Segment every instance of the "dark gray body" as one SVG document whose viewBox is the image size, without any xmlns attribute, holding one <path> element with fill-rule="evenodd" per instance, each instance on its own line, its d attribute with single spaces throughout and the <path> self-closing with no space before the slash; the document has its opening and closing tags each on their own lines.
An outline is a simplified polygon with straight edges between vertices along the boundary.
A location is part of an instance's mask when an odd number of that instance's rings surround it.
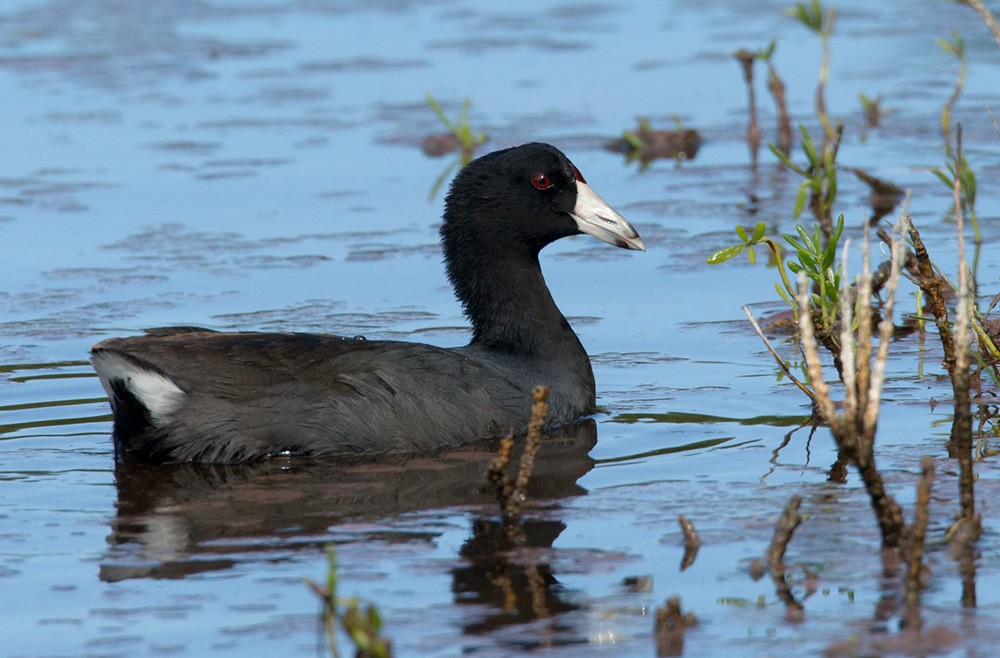
<svg viewBox="0 0 1000 658">
<path fill-rule="evenodd" d="M 218 333 L 191 329 L 157 330 L 154 335 L 111 339 L 94 346 L 95 364 L 108 352 L 122 356 L 139 369 L 164 373 L 186 396 L 176 411 L 151 422 L 148 415 L 116 413 L 115 436 L 119 452 L 146 460 L 196 460 L 221 462 L 254 459 L 284 451 L 317 455 L 376 455 L 430 452 L 523 429 L 527 423 L 533 386 L 555 381 L 564 383 L 551 392 L 549 422 L 555 425 L 593 412 L 594 384 L 589 362 L 581 346 L 575 356 L 563 354 L 556 359 L 499 358 L 475 346 L 449 349 L 405 342 L 371 341 L 312 334 Z M 111 388 L 112 407 L 134 404 L 125 387 Z M 190 352 L 196 343 L 196 359 Z"/>
</svg>

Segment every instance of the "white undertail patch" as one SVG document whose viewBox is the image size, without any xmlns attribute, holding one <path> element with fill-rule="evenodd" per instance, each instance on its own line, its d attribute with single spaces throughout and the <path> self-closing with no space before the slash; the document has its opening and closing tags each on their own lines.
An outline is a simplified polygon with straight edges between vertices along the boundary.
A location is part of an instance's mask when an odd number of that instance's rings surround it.
<svg viewBox="0 0 1000 658">
<path fill-rule="evenodd" d="M 109 397 L 114 397 L 111 381 L 116 380 L 122 381 L 127 389 L 138 399 L 148 412 L 152 421 L 157 422 L 177 411 L 182 404 L 186 394 L 170 379 L 158 373 L 144 368 L 113 352 L 102 351 L 92 356 L 92 363 L 99 376 L 102 385 Z"/>
</svg>

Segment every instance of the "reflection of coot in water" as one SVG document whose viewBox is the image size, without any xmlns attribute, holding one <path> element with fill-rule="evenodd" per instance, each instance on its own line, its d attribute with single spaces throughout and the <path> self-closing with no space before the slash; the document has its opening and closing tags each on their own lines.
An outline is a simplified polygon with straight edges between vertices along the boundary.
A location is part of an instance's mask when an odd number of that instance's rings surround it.
<svg viewBox="0 0 1000 658">
<path fill-rule="evenodd" d="M 115 581 L 130 578 L 181 578 L 194 573 L 229 568 L 250 556 L 257 560 L 273 551 L 314 550 L 337 541 L 336 526 L 346 519 L 386 517 L 406 512 L 475 504 L 495 507 L 495 495 L 484 474 L 494 454 L 492 445 L 460 448 L 437 456 L 351 464 L 334 461 L 294 458 L 233 465 L 181 464 L 149 465 L 123 462 L 116 465 L 117 515 L 112 521 L 111 548 L 101 566 L 101 580 Z M 554 499 L 586 493 L 576 482 L 594 466 L 588 454 L 596 442 L 596 423 L 589 419 L 554 430 L 543 442 L 527 494 L 534 500 Z M 409 532 L 398 541 L 428 541 L 438 536 L 437 530 L 425 535 Z"/>
<path fill-rule="evenodd" d="M 634 228 L 589 187 L 576 167 L 558 150 L 545 144 L 529 144 L 488 154 L 468 164 L 456 176 L 447 199 L 441 233 L 448 275 L 474 329 L 470 345 L 452 349 L 394 341 L 369 341 L 310 334 L 220 333 L 186 327 L 159 329 L 146 336 L 106 340 L 93 348 L 93 363 L 111 400 L 117 457 L 151 461 L 191 460 L 230 463 L 288 452 L 315 455 L 352 455 L 419 454 L 506 434 L 510 428 L 525 428 L 533 388 L 541 383 L 550 387 L 549 421 L 557 425 L 594 412 L 596 387 L 588 355 L 551 297 L 537 259 L 541 248 L 561 238 L 585 232 L 620 248 L 645 249 Z"/>
</svg>

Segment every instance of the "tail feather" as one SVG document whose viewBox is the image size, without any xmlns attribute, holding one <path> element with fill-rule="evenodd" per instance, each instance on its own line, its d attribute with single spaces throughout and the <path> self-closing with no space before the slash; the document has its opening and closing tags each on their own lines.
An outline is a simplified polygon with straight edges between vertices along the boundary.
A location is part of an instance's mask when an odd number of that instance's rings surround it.
<svg viewBox="0 0 1000 658">
<path fill-rule="evenodd" d="M 118 351 L 97 348 L 92 351 L 92 363 L 109 398 L 114 419 L 114 439 L 117 457 L 135 456 L 155 461 L 163 446 L 156 438 L 164 421 L 179 410 L 187 394 L 173 381 L 150 364 Z"/>
</svg>

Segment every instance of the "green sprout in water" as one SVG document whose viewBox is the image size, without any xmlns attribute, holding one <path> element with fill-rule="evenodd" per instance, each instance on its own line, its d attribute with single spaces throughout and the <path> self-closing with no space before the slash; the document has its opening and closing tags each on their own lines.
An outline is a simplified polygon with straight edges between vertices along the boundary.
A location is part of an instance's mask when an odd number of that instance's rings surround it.
<svg viewBox="0 0 1000 658">
<path fill-rule="evenodd" d="M 458 159 L 450 163 L 438 177 L 433 185 L 429 194 L 429 200 L 433 200 L 441 188 L 456 168 L 468 164 L 472 159 L 476 149 L 488 139 L 485 132 L 473 130 L 469 116 L 471 102 L 469 98 L 464 99 L 457 117 L 453 120 L 448 118 L 436 98 L 429 92 L 424 92 L 427 102 L 440 122 L 449 131 L 444 135 L 431 135 L 424 139 L 424 152 L 433 155 L 440 155 L 457 149 L 460 153 Z"/>
<path fill-rule="evenodd" d="M 951 139 L 952 111 L 964 88 L 968 70 L 964 41 L 957 31 L 953 31 L 951 40 L 941 38 L 937 41 L 940 47 L 959 61 L 959 69 L 953 91 L 941 110 L 941 130 L 945 143 L 946 154 L 951 154 Z"/>
<path fill-rule="evenodd" d="M 835 9 L 824 10 L 819 0 L 811 0 L 809 4 L 798 2 L 792 7 L 786 10 L 787 14 L 796 19 L 819 36 L 821 40 L 822 54 L 816 94 L 816 108 L 817 116 L 824 130 L 825 141 L 833 140 L 834 136 L 834 128 L 826 111 L 825 94 L 825 89 L 829 75 L 830 54 L 829 49 L 829 40 L 832 33 L 836 17 Z"/>
<path fill-rule="evenodd" d="M 875 128 L 879 126 L 881 118 L 892 111 L 893 109 L 883 104 L 883 96 L 880 94 L 873 98 L 862 92 L 858 94 L 858 99 L 864 113 L 868 127 Z"/>
<path fill-rule="evenodd" d="M 834 231 L 832 216 L 832 209 L 837 193 L 837 174 L 836 159 L 843 129 L 843 122 L 838 122 L 833 141 L 825 143 L 818 151 L 807 129 L 801 125 L 799 127 L 802 138 L 802 148 L 808 162 L 806 167 L 798 166 L 778 148 L 771 144 L 767 145 L 783 165 L 803 178 L 797 192 L 793 213 L 793 218 L 798 218 L 807 204 L 826 235 L 831 236 Z"/>
<path fill-rule="evenodd" d="M 621 139 L 612 142 L 610 149 L 626 153 L 626 162 L 640 161 L 640 170 L 646 169 L 653 160 L 660 158 L 675 159 L 678 163 L 696 155 L 702 139 L 696 130 L 685 128 L 682 118 L 676 114 L 671 114 L 670 117 L 674 125 L 674 130 L 655 130 L 647 118 L 637 117 L 637 129 L 623 131 Z"/>
<path fill-rule="evenodd" d="M 449 119 L 445 114 L 439 102 L 430 92 L 424 92 L 427 102 L 439 120 L 448 131 L 458 142 L 463 154 L 469 153 L 469 161 L 474 150 L 486 141 L 487 135 L 481 131 L 473 131 L 469 117 L 469 113 L 471 105 L 471 101 L 468 97 L 464 99 L 460 110 L 455 120 Z M 469 162 L 466 160 L 463 164 Z"/>
<path fill-rule="evenodd" d="M 784 239 L 793 249 L 796 258 L 783 261 L 782 248 L 776 241 L 766 236 L 766 225 L 761 221 L 750 231 L 740 225 L 735 228 L 741 242 L 712 254 L 706 261 L 710 264 L 718 264 L 729 260 L 745 250 L 750 264 L 756 263 L 755 245 L 764 245 L 772 252 L 781 281 L 775 284 L 776 292 L 797 313 L 796 290 L 788 273 L 804 272 L 813 285 L 812 301 L 817 328 L 822 332 L 832 332 L 835 324 L 842 290 L 841 276 L 835 267 L 836 250 L 844 227 L 844 217 L 840 214 L 833 233 L 829 239 L 825 239 L 818 225 L 810 232 L 796 224 L 797 235 L 783 235 Z"/>
<path fill-rule="evenodd" d="M 337 631 L 338 625 L 350 640 L 354 648 L 356 658 L 392 658 L 391 641 L 381 636 L 382 624 L 381 617 L 376 607 L 370 604 L 362 611 L 359 600 L 355 597 L 343 599 L 337 596 L 338 572 L 335 549 L 331 547 L 327 549 L 328 566 L 326 582 L 322 585 L 307 578 L 303 580 L 323 603 L 323 622 L 328 647 L 333 658 L 341 658 L 337 640 Z"/>
<path fill-rule="evenodd" d="M 633 131 L 627 130 L 623 131 L 622 136 L 623 140 L 636 152 L 644 150 L 647 144 L 641 135 L 652 133 L 653 129 L 648 119 L 640 116 L 637 120 L 638 125 L 637 129 Z"/>
<path fill-rule="evenodd" d="M 969 166 L 966 158 L 959 153 L 949 155 L 945 165 L 946 171 L 939 168 L 932 169 L 931 172 L 941 180 L 950 190 L 954 190 L 957 181 L 960 195 L 959 200 L 962 210 L 967 213 L 973 226 L 974 242 L 979 245 L 982 241 L 975 209 L 976 189 L 976 180 L 974 172 Z"/>
</svg>

